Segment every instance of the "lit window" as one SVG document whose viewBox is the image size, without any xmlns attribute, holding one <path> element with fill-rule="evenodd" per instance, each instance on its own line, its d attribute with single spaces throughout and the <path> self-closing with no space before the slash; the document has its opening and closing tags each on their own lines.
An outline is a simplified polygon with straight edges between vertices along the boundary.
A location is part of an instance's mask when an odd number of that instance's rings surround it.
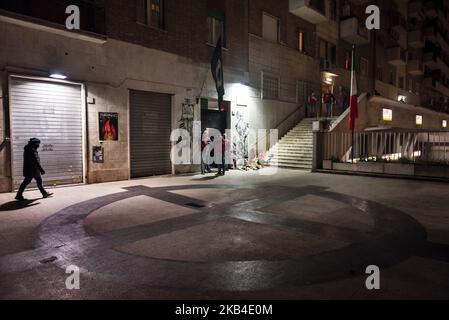
<svg viewBox="0 0 449 320">
<path fill-rule="evenodd" d="M 443 128 L 447 128 L 447 120 L 443 120 L 442 122 L 442 126 Z"/>
<path fill-rule="evenodd" d="M 421 115 L 417 115 L 416 118 L 416 125 L 420 126 L 423 125 L 423 116 Z"/>
<path fill-rule="evenodd" d="M 301 53 L 305 52 L 304 51 L 304 32 L 300 31 L 298 33 L 298 48 Z"/>
<path fill-rule="evenodd" d="M 392 121 L 393 119 L 393 113 L 392 109 L 388 109 L 384 108 L 383 111 L 383 120 L 386 121 Z"/>
<path fill-rule="evenodd" d="M 146 19 L 147 19 L 146 23 L 150 26 L 160 29 L 164 29 L 164 1 L 162 0 L 147 0 L 146 3 Z"/>
<path fill-rule="evenodd" d="M 398 95 L 398 102 L 406 103 L 407 101 L 407 97 L 404 95 Z"/>
</svg>

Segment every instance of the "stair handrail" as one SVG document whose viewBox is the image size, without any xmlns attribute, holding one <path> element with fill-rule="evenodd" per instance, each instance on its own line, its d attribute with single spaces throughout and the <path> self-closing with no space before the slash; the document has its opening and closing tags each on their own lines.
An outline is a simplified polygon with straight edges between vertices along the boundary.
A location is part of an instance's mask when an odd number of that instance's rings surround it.
<svg viewBox="0 0 449 320">
<path fill-rule="evenodd" d="M 292 119 L 293 117 L 294 116 L 299 113 L 304 106 L 301 105 L 297 108 L 285 118 L 277 125 L 275 129 L 279 130 L 283 124 L 287 122 L 287 121 Z M 268 130 L 264 138 L 260 137 L 257 141 L 257 145 L 264 139 L 268 142 L 271 134 L 270 130 Z M 287 130 L 284 132 L 279 131 L 279 136 L 283 136 L 284 135 L 289 131 Z M 294 125 L 297 125 L 301 120 L 299 115 L 297 120 Z M 267 152 L 270 152 L 271 147 L 275 146 L 270 144 L 270 148 L 268 148 Z"/>
<path fill-rule="evenodd" d="M 290 120 L 293 116 L 299 112 L 300 112 L 303 107 L 302 105 L 301 105 L 291 113 L 283 120 L 276 126 L 276 129 L 279 129 L 283 124 L 287 122 L 287 120 Z M 299 118 L 298 121 L 294 124 L 296 125 L 300 120 Z M 282 133 L 281 135 L 283 135 Z"/>
<path fill-rule="evenodd" d="M 330 129 L 329 127 L 329 132 L 333 131 L 349 114 L 350 112 L 350 108 L 348 107 L 331 125 Z M 361 94 L 360 94 L 358 98 L 358 102 L 359 104 L 367 97 L 367 93 L 365 92 Z"/>
</svg>

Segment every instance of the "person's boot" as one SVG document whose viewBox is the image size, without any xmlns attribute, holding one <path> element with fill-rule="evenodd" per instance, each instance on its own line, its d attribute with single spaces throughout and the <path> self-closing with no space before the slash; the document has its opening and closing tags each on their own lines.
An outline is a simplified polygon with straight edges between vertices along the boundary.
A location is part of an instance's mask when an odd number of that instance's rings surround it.
<svg viewBox="0 0 449 320">
<path fill-rule="evenodd" d="M 54 194 L 53 193 L 45 192 L 47 193 L 43 194 L 43 198 L 45 199 L 50 197 Z"/>
<path fill-rule="evenodd" d="M 28 200 L 24 198 L 23 195 L 21 195 L 17 194 L 15 198 L 17 201 L 26 201 Z"/>
</svg>

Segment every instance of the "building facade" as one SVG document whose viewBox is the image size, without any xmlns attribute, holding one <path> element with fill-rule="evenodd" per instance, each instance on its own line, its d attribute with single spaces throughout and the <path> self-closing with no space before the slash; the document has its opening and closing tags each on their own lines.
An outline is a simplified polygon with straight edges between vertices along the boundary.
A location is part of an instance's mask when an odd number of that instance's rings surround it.
<svg viewBox="0 0 449 320">
<path fill-rule="evenodd" d="M 171 131 L 178 128 L 192 130 L 192 122 L 201 120 L 201 105 L 207 111 L 221 113 L 216 102 L 216 94 L 210 71 L 210 59 L 219 35 L 223 36 L 223 53 L 227 94 L 225 98 L 230 106 L 235 104 L 237 84 L 244 84 L 248 74 L 247 5 L 239 1 L 129 1 L 108 1 L 106 6 L 102 1 L 49 1 L 2 1 L 0 16 L 0 60 L 2 113 L 0 168 L 1 191 L 8 191 L 16 187 L 21 179 L 23 147 L 30 138 L 37 136 L 42 140 L 41 157 L 47 169 L 46 181 L 53 184 L 106 182 L 153 175 L 195 171 L 199 165 L 173 165 L 171 159 Z M 65 29 L 66 7 L 72 4 L 78 5 L 81 12 L 81 31 L 72 31 Z M 229 126 L 230 110 L 225 111 L 225 126 Z"/>
<path fill-rule="evenodd" d="M 256 154 L 246 146 L 251 129 L 278 129 L 281 137 L 306 116 L 307 100 L 314 92 L 318 99 L 319 115 L 325 116 L 323 94 L 332 93 L 337 101 L 328 116 L 339 117 L 343 128 L 348 106 L 339 99 L 350 91 L 351 49 L 355 46 L 359 91 L 366 99 L 366 106 L 381 104 L 381 109 L 403 107 L 413 113 L 414 107 L 421 106 L 432 112 L 432 129 L 440 129 L 438 124 L 447 110 L 449 79 L 448 4 L 443 1 L 423 1 L 287 0 L 197 0 L 193 1 L 157 0 L 106 1 L 6 0 L 0 6 L 0 95 L 3 107 L 1 112 L 0 191 L 13 190 L 20 183 L 23 147 L 30 138 L 37 136 L 42 140 L 41 158 L 48 169 L 47 181 L 52 184 L 107 182 L 163 174 L 195 172 L 200 166 L 188 163 L 175 166 L 171 160 L 173 146 L 179 138 L 170 136 L 174 129 L 185 129 L 193 135 L 195 122 L 201 122 L 201 128 L 232 129 L 231 141 L 239 159 L 251 158 Z M 223 46 L 225 91 L 224 104 L 219 107 L 210 64 L 215 45 L 221 36 Z M 375 4 L 382 8 L 381 29 L 369 31 L 365 26 L 367 4 Z M 67 18 L 66 7 L 75 4 L 80 8 L 81 30 L 67 30 L 65 23 Z M 360 131 L 369 126 L 385 126 L 379 115 L 360 122 Z M 412 127 L 406 122 L 396 126 Z"/>
</svg>

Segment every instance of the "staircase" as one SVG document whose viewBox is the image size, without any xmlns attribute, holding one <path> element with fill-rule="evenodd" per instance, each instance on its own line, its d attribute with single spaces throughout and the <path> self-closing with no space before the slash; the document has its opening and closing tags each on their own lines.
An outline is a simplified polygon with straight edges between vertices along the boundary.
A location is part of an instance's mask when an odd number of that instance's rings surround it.
<svg viewBox="0 0 449 320">
<path fill-rule="evenodd" d="M 295 127 L 291 130 L 271 149 L 269 153 L 271 157 L 269 164 L 283 168 L 308 170 L 312 170 L 313 136 L 313 132 L 312 130 L 313 122 L 318 119 L 312 118 L 308 118 L 303 120 Z M 331 122 L 336 120 L 332 119 Z"/>
</svg>

